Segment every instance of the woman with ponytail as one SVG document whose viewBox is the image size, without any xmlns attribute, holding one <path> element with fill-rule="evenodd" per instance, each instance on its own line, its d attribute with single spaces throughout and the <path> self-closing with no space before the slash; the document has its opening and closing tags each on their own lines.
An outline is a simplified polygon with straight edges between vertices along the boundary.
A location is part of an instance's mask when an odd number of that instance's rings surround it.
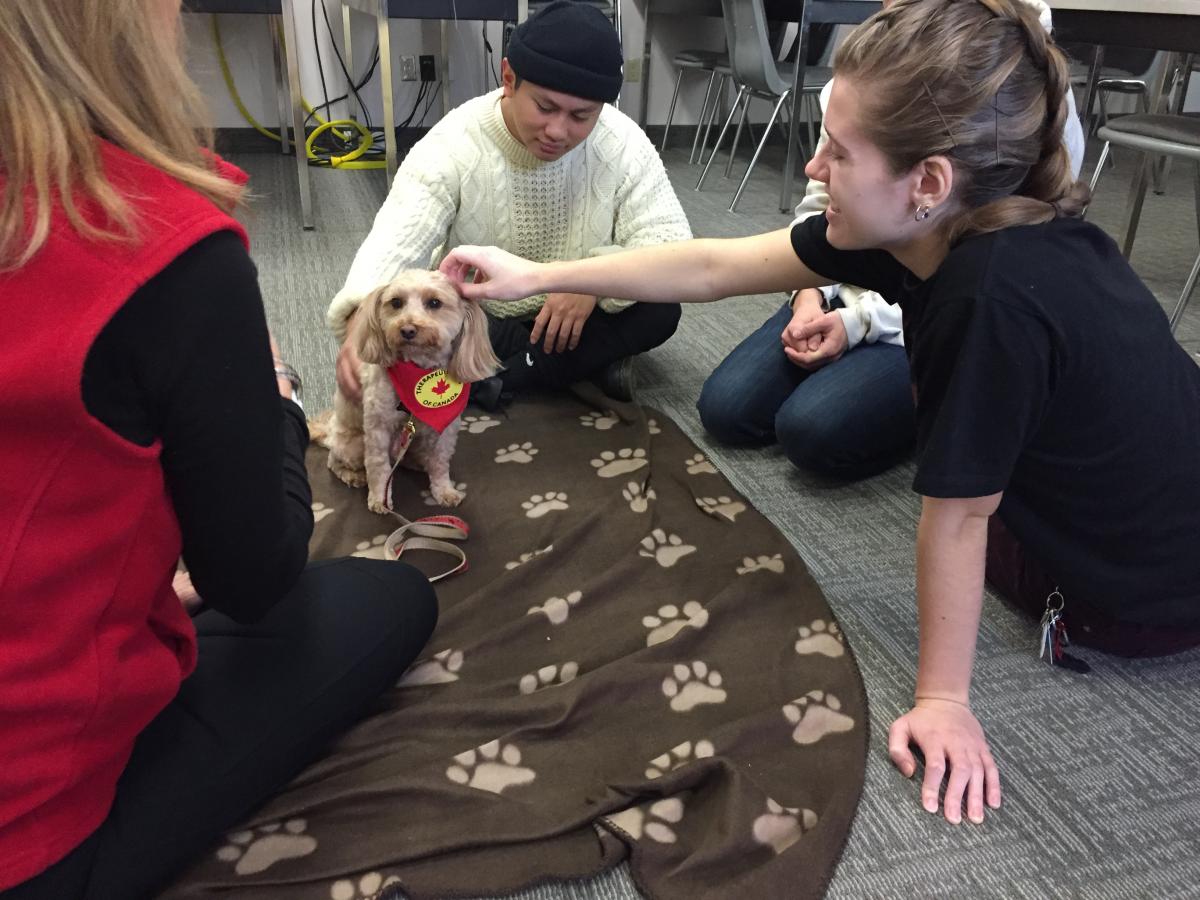
<svg viewBox="0 0 1200 900">
<path fill-rule="evenodd" d="M 913 708 L 891 725 L 889 753 L 903 775 L 915 774 L 914 744 L 924 754 L 923 806 L 936 813 L 944 776 L 946 820 L 978 822 L 1002 800 L 997 767 L 970 703 L 970 685 L 985 575 L 1008 601 L 1069 628 L 1071 641 L 1121 655 L 1162 655 L 1200 645 L 1200 555 L 1193 549 L 1200 525 L 1200 370 L 1173 338 L 1161 307 L 1103 232 L 1081 220 L 1087 190 L 1073 180 L 1062 141 L 1068 64 L 1029 6 L 1018 0 L 900 0 L 856 29 L 836 55 L 824 143 L 806 173 L 829 186 L 827 213 L 773 233 L 729 240 L 698 240 L 576 262 L 532 264 L 491 248 L 459 247 L 441 264 L 470 297 L 508 299 L 550 290 L 614 295 L 646 301 L 699 301 L 849 281 L 900 302 L 916 406 L 918 465 L 913 488 L 923 497 L 916 552 L 919 658 Z M 1051 628 L 1050 655 L 1062 652 Z"/>
</svg>

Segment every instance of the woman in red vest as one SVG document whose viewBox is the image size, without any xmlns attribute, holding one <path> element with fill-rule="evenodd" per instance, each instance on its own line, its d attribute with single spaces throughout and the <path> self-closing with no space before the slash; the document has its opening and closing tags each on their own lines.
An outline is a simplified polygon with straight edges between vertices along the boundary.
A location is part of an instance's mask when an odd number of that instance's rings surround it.
<svg viewBox="0 0 1200 900">
<path fill-rule="evenodd" d="M 244 177 L 202 150 L 198 96 L 180 64 L 179 0 L 43 0 L 0 4 L 0 528 L 0 896 L 6 898 L 143 897 L 287 781 L 368 708 L 418 654 L 437 620 L 434 594 L 419 573 L 405 565 L 354 558 L 305 565 L 313 521 L 303 459 L 308 434 L 288 366 L 275 362 L 245 233 L 229 213 L 239 203 Z M 181 554 L 207 607 L 191 619 L 171 583 Z"/>
</svg>

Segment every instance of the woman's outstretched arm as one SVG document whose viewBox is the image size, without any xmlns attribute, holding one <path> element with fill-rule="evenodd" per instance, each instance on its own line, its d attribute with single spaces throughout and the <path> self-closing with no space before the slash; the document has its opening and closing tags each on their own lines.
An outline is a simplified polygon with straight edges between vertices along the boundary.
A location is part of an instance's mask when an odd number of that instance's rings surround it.
<svg viewBox="0 0 1200 900">
<path fill-rule="evenodd" d="M 640 248 L 590 259 L 544 263 L 532 263 L 494 247 L 461 246 L 449 253 L 439 268 L 458 284 L 463 296 L 474 299 L 508 300 L 549 292 L 579 293 L 653 302 L 705 302 L 731 296 L 784 291 L 827 284 L 833 280 L 816 275 L 799 260 L 792 246 L 789 228 L 744 238 L 692 240 Z"/>
</svg>

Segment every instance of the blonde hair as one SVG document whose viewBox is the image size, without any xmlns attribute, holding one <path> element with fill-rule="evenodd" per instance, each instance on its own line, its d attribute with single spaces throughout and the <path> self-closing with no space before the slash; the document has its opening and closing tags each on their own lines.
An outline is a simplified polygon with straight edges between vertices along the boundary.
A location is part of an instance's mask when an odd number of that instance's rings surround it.
<svg viewBox="0 0 1200 900">
<path fill-rule="evenodd" d="M 836 53 L 834 72 L 857 83 L 863 104 L 857 125 L 889 161 L 895 173 L 906 172 L 923 159 L 937 155 L 949 157 L 955 172 L 955 196 L 965 211 L 947 224 L 950 240 L 1018 225 L 1045 223 L 1058 216 L 1081 216 L 1088 199 L 1087 187 L 1073 178 L 1063 138 L 1069 75 L 1068 62 L 1028 5 L 1020 0 L 900 0 L 856 29 Z"/>
<path fill-rule="evenodd" d="M 0 271 L 24 266 L 47 241 L 54 204 L 59 203 L 72 228 L 91 241 L 137 240 L 139 227 L 129 201 L 108 180 L 103 169 L 98 138 L 107 139 L 230 211 L 242 197 L 242 188 L 221 177 L 204 149 L 211 146 L 211 132 L 194 124 L 208 121 L 203 99 L 183 68 L 177 3 L 167 6 L 169 0 L 3 0 L 0 4 L 0 202 Z"/>
</svg>

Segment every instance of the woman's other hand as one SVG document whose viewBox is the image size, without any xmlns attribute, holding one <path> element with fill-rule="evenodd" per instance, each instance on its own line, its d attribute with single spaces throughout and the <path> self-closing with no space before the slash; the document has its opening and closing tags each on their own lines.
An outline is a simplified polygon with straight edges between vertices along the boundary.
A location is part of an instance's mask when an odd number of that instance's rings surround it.
<svg viewBox="0 0 1200 900">
<path fill-rule="evenodd" d="M 906 778 L 915 775 L 917 762 L 909 745 L 916 745 L 923 753 L 925 770 L 920 800 L 926 812 L 937 813 L 939 806 L 939 791 L 944 777 L 948 777 L 942 806 L 946 820 L 954 824 L 961 823 L 965 795 L 967 819 L 975 823 L 983 822 L 985 805 L 995 810 L 1001 805 L 1001 789 L 998 769 L 989 749 L 982 727 L 968 706 L 958 701 L 919 697 L 910 711 L 893 722 L 889 732 L 889 753 L 893 762 Z"/>
</svg>

